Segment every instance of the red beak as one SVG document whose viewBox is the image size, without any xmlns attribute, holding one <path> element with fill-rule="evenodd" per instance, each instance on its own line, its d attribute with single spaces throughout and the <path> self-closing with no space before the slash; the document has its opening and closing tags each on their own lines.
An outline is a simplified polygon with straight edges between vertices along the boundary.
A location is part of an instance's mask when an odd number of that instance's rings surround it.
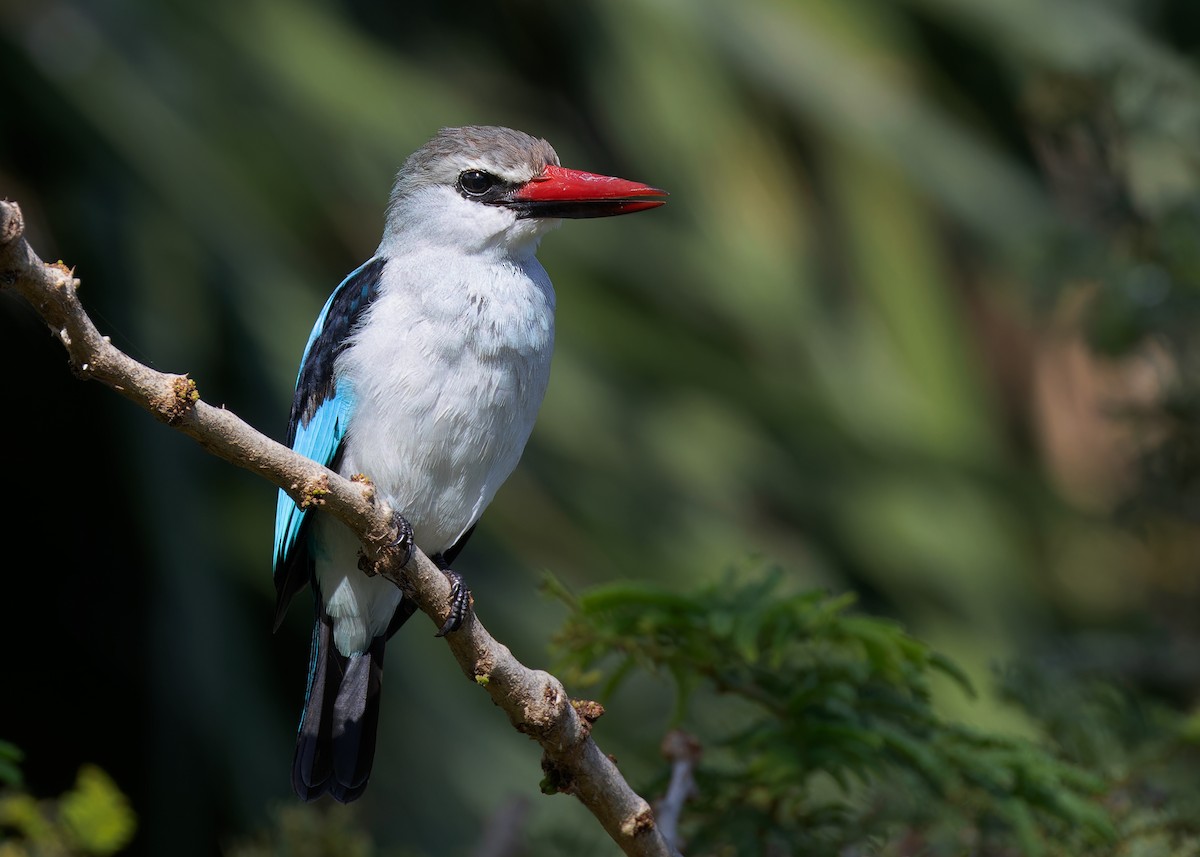
<svg viewBox="0 0 1200 857">
<path fill-rule="evenodd" d="M 541 173 L 515 191 L 504 204 L 519 211 L 521 217 L 586 218 L 625 214 L 649 209 L 663 205 L 668 194 L 664 191 L 637 182 L 549 165 Z"/>
</svg>

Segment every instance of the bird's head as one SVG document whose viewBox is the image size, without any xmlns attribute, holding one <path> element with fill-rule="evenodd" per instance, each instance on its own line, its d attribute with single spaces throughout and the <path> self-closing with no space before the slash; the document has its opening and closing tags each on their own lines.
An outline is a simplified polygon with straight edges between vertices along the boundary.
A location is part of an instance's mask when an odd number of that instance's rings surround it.
<svg viewBox="0 0 1200 857">
<path fill-rule="evenodd" d="M 511 129 L 486 125 L 444 129 L 407 159 L 397 175 L 388 212 L 384 243 L 414 241 L 445 244 L 468 251 L 494 248 L 515 256 L 534 251 L 542 234 L 558 225 L 561 218 L 590 218 L 630 213 L 663 205 L 666 192 L 637 182 L 563 168 L 553 148 L 546 141 Z"/>
</svg>

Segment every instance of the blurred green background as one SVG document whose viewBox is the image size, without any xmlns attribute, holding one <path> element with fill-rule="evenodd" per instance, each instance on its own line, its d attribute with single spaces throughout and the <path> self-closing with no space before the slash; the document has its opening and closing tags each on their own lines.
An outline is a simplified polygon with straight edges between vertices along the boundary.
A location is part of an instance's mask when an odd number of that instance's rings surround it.
<svg viewBox="0 0 1200 857">
<path fill-rule="evenodd" d="M 0 0 L 0 194 L 21 202 L 35 250 L 76 267 L 85 304 L 119 348 L 163 371 L 191 373 L 202 396 L 282 439 L 299 354 L 327 292 L 376 248 L 391 179 L 403 158 L 443 125 L 506 124 L 549 139 L 566 165 L 646 181 L 671 191 L 669 206 L 635 218 L 565 224 L 539 253 L 559 292 L 559 343 L 547 402 L 521 467 L 498 496 L 457 567 L 470 580 L 482 620 L 529 665 L 550 666 L 547 644 L 565 610 L 537 592 L 545 569 L 576 589 L 619 578 L 648 578 L 687 588 L 753 556 L 777 562 L 802 586 L 858 591 L 863 610 L 894 617 L 969 670 L 983 692 L 975 701 L 947 692 L 945 708 L 968 722 L 1016 732 L 1025 726 L 986 694 L 992 666 L 1023 658 L 1105 676 L 1188 708 L 1199 690 L 1200 348 L 1200 6 L 1188 0 L 791 0 L 416 4 L 263 0 L 243 2 Z M 310 615 L 300 598 L 279 635 L 271 636 L 273 487 L 211 457 L 98 385 L 78 383 L 34 313 L 8 294 L 0 295 L 8 488 L 0 737 L 22 747 L 31 790 L 61 793 L 83 762 L 100 764 L 129 796 L 140 821 L 134 854 L 216 854 L 253 835 L 291 796 L 287 779 L 307 660 Z M 462 676 L 419 616 L 390 647 L 380 745 L 371 790 L 349 813 L 384 846 L 417 854 L 468 854 L 491 813 L 526 795 L 533 836 L 586 839 L 593 824 L 570 798 L 538 799 L 539 754 Z M 612 700 L 596 737 L 635 780 L 653 769 L 671 705 L 668 688 L 634 683 Z"/>
</svg>

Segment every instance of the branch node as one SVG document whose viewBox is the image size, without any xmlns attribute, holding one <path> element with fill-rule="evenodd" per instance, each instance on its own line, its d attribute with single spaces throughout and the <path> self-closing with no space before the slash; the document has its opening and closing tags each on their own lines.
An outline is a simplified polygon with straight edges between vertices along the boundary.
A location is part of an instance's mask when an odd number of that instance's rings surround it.
<svg viewBox="0 0 1200 857">
<path fill-rule="evenodd" d="M 312 508 L 324 505 L 326 496 L 331 492 L 327 475 L 322 473 L 314 480 L 305 486 L 298 504 L 299 508 L 306 511 Z"/>
<path fill-rule="evenodd" d="M 73 289 L 78 287 L 79 280 L 74 279 L 74 267 L 68 267 L 63 260 L 60 259 L 52 263 L 46 263 L 46 268 L 65 276 L 58 278 L 57 287 L 67 286 Z"/>
<path fill-rule="evenodd" d="M 580 699 L 571 699 L 570 703 L 579 716 L 581 728 L 581 737 L 588 738 L 594 724 L 605 712 L 603 705 L 596 701 Z"/>
<path fill-rule="evenodd" d="M 654 830 L 655 826 L 654 816 L 652 810 L 647 806 L 630 818 L 625 820 L 621 826 L 622 833 L 630 837 L 635 837 L 648 832 Z"/>
<path fill-rule="evenodd" d="M 0 208 L 0 245 L 5 245 L 19 238 L 24 233 L 24 221 L 22 212 L 16 203 L 4 201 Z M 4 271 L 5 281 L 10 275 L 15 282 L 16 272 Z"/>
<path fill-rule="evenodd" d="M 374 556 L 370 555 L 367 551 L 360 549 L 358 556 L 357 566 L 359 570 L 369 577 L 375 577 L 381 575 L 389 564 L 389 558 L 385 553 L 381 553 Z M 401 588 L 405 595 L 412 597 L 410 592 L 405 592 L 403 587 Z"/>
<path fill-rule="evenodd" d="M 173 426 L 177 425 L 192 408 L 200 398 L 195 382 L 186 375 L 174 377 L 171 387 L 171 394 L 161 404 L 159 411 L 166 424 Z"/>
<path fill-rule="evenodd" d="M 493 672 L 495 668 L 495 662 L 493 657 L 490 652 L 484 652 L 475 660 L 472 670 L 472 675 L 477 684 L 486 688 L 491 682 Z"/>
<path fill-rule="evenodd" d="M 403 556 L 404 550 L 400 543 L 387 543 L 382 547 L 373 547 L 371 543 L 377 543 L 379 539 L 365 538 L 362 543 L 363 547 L 359 551 L 357 568 L 369 577 L 373 577 L 382 575 L 396 584 L 405 596 L 416 600 L 416 590 L 401 568 L 398 572 L 395 568 L 397 556 Z"/>
<path fill-rule="evenodd" d="M 542 705 L 527 705 L 525 709 L 526 722 L 540 734 L 552 727 L 559 721 L 560 710 L 566 703 L 565 693 L 559 684 L 547 675 L 543 676 L 545 682 L 541 697 Z"/>
<path fill-rule="evenodd" d="M 680 729 L 674 729 L 665 735 L 661 745 L 661 752 L 666 759 L 673 762 L 685 762 L 693 765 L 699 761 L 703 751 L 702 745 L 695 737 Z"/>
<path fill-rule="evenodd" d="M 374 502 L 376 494 L 374 484 L 370 478 L 366 474 L 358 473 L 350 477 L 350 481 L 361 486 L 364 499 L 368 502 Z"/>
<path fill-rule="evenodd" d="M 570 795 L 574 793 L 575 788 L 574 781 L 570 771 L 566 768 L 557 764 L 544 754 L 541 766 L 545 775 L 539 784 L 539 789 L 544 795 L 563 794 Z M 626 826 L 622 825 L 623 832 Z"/>
</svg>

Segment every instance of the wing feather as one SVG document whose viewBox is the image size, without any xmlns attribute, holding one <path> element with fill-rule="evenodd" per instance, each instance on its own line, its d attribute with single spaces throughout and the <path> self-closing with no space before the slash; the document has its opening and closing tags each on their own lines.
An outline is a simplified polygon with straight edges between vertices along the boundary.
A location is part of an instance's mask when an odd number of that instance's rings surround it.
<svg viewBox="0 0 1200 857">
<path fill-rule="evenodd" d="M 335 360 L 362 314 L 378 292 L 380 280 L 386 260 L 375 256 L 347 276 L 332 293 L 318 317 L 306 345 L 299 372 L 288 425 L 287 441 L 293 450 L 327 467 L 336 467 L 349 420 L 354 410 L 354 391 L 336 378 L 334 371 Z M 280 490 L 276 508 L 273 560 L 273 572 L 277 591 L 276 628 L 280 622 L 292 597 L 309 581 L 312 570 L 312 559 L 308 543 L 309 509 L 300 507 L 286 492 Z"/>
</svg>

